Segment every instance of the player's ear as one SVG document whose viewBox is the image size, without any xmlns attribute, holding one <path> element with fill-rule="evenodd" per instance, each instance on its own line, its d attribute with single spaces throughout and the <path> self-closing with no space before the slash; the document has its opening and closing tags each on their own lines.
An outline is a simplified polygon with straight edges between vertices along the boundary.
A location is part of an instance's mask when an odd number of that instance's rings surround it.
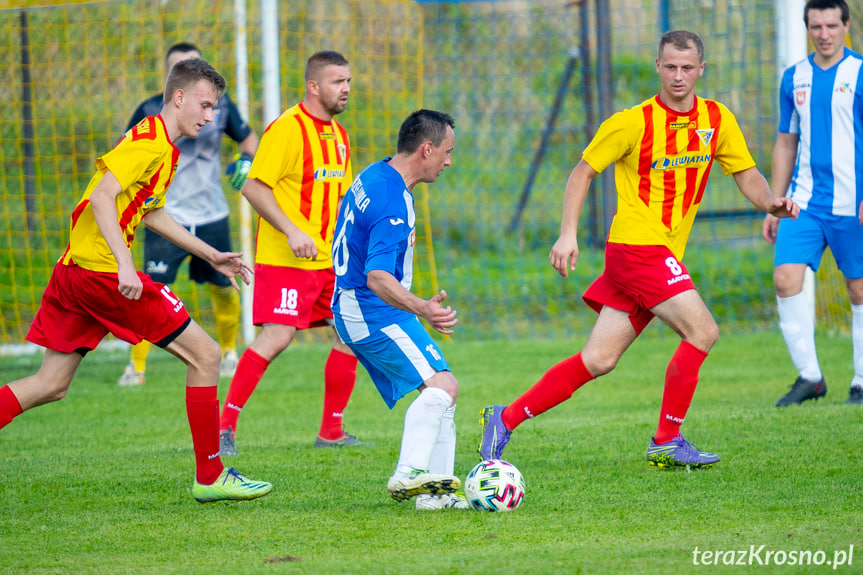
<svg viewBox="0 0 863 575">
<path fill-rule="evenodd" d="M 174 104 L 178 107 L 182 106 L 184 100 L 185 94 L 183 88 L 178 88 L 173 95 L 173 100 Z"/>
</svg>

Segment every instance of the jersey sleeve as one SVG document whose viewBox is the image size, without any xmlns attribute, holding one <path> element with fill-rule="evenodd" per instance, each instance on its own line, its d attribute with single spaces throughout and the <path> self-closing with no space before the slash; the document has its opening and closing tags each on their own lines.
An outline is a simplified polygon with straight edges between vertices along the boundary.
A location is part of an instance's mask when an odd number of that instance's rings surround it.
<svg viewBox="0 0 863 575">
<path fill-rule="evenodd" d="M 637 115 L 631 109 L 620 112 L 613 115 L 601 124 L 594 137 L 583 153 L 582 158 L 598 173 L 628 154 L 632 149 L 636 140 L 640 135 L 640 131 L 634 130 L 633 126 L 637 125 L 639 121 Z"/>
<path fill-rule="evenodd" d="M 129 130 L 112 150 L 97 159 L 97 167 L 101 170 L 109 170 L 118 180 L 123 190 L 129 189 L 135 182 L 145 182 L 153 176 L 152 172 L 155 166 L 160 164 L 162 153 L 161 147 L 157 140 L 158 135 L 155 124 L 156 118 L 148 117 Z"/>
<path fill-rule="evenodd" d="M 293 170 L 295 165 L 302 158 L 302 139 L 298 128 L 291 130 L 292 118 L 281 117 L 269 125 L 263 134 L 250 171 L 248 177 L 262 182 L 271 188 L 275 189 L 278 182 Z"/>
<path fill-rule="evenodd" d="M 756 165 L 750 153 L 742 132 L 734 116 L 728 108 L 719 103 L 722 119 L 715 153 L 715 157 L 726 175 L 736 173 L 750 168 Z"/>
<path fill-rule="evenodd" d="M 780 85 L 779 94 L 779 108 L 780 116 L 778 132 L 792 134 L 799 134 L 799 118 L 794 104 L 793 89 L 794 66 L 784 72 Z"/>
<path fill-rule="evenodd" d="M 239 143 L 246 139 L 252 131 L 250 127 L 243 119 L 239 110 L 227 94 L 222 97 L 224 97 L 227 104 L 227 109 L 228 117 L 225 129 L 225 134 L 229 136 L 233 141 Z"/>
</svg>

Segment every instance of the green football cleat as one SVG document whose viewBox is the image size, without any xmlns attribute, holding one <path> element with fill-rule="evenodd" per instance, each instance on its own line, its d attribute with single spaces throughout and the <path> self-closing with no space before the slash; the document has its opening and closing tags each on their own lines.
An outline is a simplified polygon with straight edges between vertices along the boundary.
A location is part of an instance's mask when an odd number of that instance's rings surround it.
<svg viewBox="0 0 863 575">
<path fill-rule="evenodd" d="M 221 501 L 233 501 L 254 499 L 268 494 L 273 488 L 272 484 L 267 482 L 251 480 L 233 468 L 225 468 L 213 485 L 205 485 L 195 482 L 192 488 L 192 496 L 200 503 L 211 503 Z"/>
</svg>

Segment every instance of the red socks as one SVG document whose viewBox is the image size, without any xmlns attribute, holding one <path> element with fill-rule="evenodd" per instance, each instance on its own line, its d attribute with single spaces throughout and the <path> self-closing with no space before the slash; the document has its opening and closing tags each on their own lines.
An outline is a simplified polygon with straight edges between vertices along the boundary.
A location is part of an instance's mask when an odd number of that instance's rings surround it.
<svg viewBox="0 0 863 575">
<path fill-rule="evenodd" d="M 570 398 L 574 392 L 584 384 L 595 378 L 585 367 L 580 353 L 560 362 L 548 370 L 538 382 L 521 396 L 504 409 L 501 415 L 503 423 L 509 430 L 513 430 L 526 419 L 535 417 Z"/>
<path fill-rule="evenodd" d="M 675 438 L 678 434 L 692 400 L 698 381 L 700 368 L 708 354 L 686 342 L 681 342 L 670 361 L 667 369 L 659 422 L 654 442 L 658 444 L 666 443 Z"/>
<path fill-rule="evenodd" d="M 6 426 L 16 417 L 22 413 L 22 409 L 18 400 L 8 385 L 4 385 L 0 390 L 0 429 Z"/>
<path fill-rule="evenodd" d="M 351 355 L 332 349 L 329 355 L 324 369 L 325 389 L 323 407 L 323 415 L 319 435 L 323 439 L 332 441 L 340 439 L 344 436 L 343 423 L 343 412 L 349 400 L 354 388 L 356 378 L 357 358 Z"/>
<path fill-rule="evenodd" d="M 196 461 L 196 476 L 199 483 L 206 485 L 214 483 L 224 469 L 219 456 L 219 403 L 217 393 L 217 386 L 199 387 L 190 387 L 186 386 L 186 409 L 191 431 Z"/>
<path fill-rule="evenodd" d="M 269 365 L 269 361 L 265 359 L 250 348 L 246 348 L 238 363 L 236 372 L 231 382 L 219 423 L 219 430 L 227 430 L 229 425 L 235 433 L 237 427 L 237 421 L 240 413 L 261 379 Z"/>
</svg>

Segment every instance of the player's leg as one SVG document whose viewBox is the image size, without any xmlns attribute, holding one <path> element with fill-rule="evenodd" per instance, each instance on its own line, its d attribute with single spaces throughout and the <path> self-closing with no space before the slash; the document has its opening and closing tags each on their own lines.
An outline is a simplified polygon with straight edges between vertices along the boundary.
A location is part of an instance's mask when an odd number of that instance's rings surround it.
<svg viewBox="0 0 863 575">
<path fill-rule="evenodd" d="M 237 364 L 236 341 L 239 330 L 241 310 L 239 292 L 233 287 L 228 278 L 216 270 L 205 260 L 192 256 L 189 265 L 190 278 L 198 284 L 207 284 L 212 305 L 216 328 L 217 340 L 221 348 L 220 377 L 233 377 Z M 194 232 L 197 237 L 222 252 L 231 252 L 230 230 L 228 217 L 212 223 L 195 227 Z"/>
<path fill-rule="evenodd" d="M 356 445 L 368 445 L 364 442 L 345 432 L 343 423 L 344 413 L 355 386 L 357 366 L 357 359 L 349 347 L 340 340 L 336 332 L 332 329 L 333 341 L 333 346 L 328 356 L 324 370 L 324 394 L 322 418 L 319 433 L 315 441 L 315 447 L 349 446 Z"/>
<path fill-rule="evenodd" d="M 222 454 L 226 456 L 237 455 L 235 440 L 235 435 L 240 415 L 272 361 L 291 344 L 296 332 L 296 327 L 272 323 L 264 323 L 256 340 L 242 353 L 235 374 L 231 381 L 219 422 Z"/>
<path fill-rule="evenodd" d="M 852 340 L 854 375 L 852 379 L 846 404 L 863 404 L 863 279 L 846 279 L 846 285 L 851 303 L 852 313 Z"/>
<path fill-rule="evenodd" d="M 324 370 L 324 395 L 322 417 L 319 433 L 315 441 L 315 447 L 363 445 L 362 441 L 344 431 L 343 417 L 355 385 L 357 360 L 350 348 L 342 342 L 334 328 L 331 334 L 333 347 L 327 359 Z M 319 294 L 314 306 L 310 320 L 310 325 L 319 325 L 323 323 L 333 327 L 333 316 L 331 308 L 335 278 L 334 271 L 330 268 L 315 273 L 316 284 L 319 290 Z"/>
<path fill-rule="evenodd" d="M 680 466 L 706 467 L 717 463 L 720 458 L 714 454 L 700 451 L 696 446 L 684 439 L 680 433 L 680 428 L 685 419 L 697 386 L 700 369 L 710 350 L 718 338 L 718 326 L 697 291 L 692 288 L 654 306 L 651 311 L 678 334 L 682 340 L 671 359 L 667 368 L 659 421 L 656 432 L 648 447 L 648 460 L 652 465 L 673 467 Z"/>
<path fill-rule="evenodd" d="M 539 381 L 505 408 L 493 406 L 483 411 L 483 420 L 489 422 L 485 425 L 483 441 L 480 451 L 483 459 L 499 458 L 508 439 L 507 431 L 511 432 L 527 419 L 535 417 L 568 400 L 576 390 L 589 381 L 611 371 L 637 336 L 627 312 L 604 306 L 600 313 L 583 350 L 575 355 L 560 362 L 548 370 Z M 505 426 L 505 431 L 494 425 L 494 409 L 500 410 L 500 422 Z M 497 441 L 493 437 L 485 438 L 486 434 L 498 436 Z"/>
<path fill-rule="evenodd" d="M 238 500 L 253 499 L 267 494 L 273 489 L 270 483 L 250 480 L 234 469 L 225 469 L 221 461 L 219 451 L 219 404 L 217 392 L 221 354 L 219 346 L 197 323 L 190 321 L 181 332 L 160 341 L 159 344 L 186 364 L 187 368 L 186 383 L 186 410 L 192 436 L 196 463 L 196 479 L 192 489 L 193 497 L 202 503 L 224 500 Z"/>
<path fill-rule="evenodd" d="M 846 404 L 863 404 L 863 252 L 860 248 L 863 243 L 863 229 L 857 217 L 839 217 L 825 231 L 827 242 L 836 261 L 837 266 L 844 277 L 852 311 L 852 340 L 854 376 L 851 382 Z"/>
<path fill-rule="evenodd" d="M 189 256 L 188 252 L 164 238 L 154 231 L 144 228 L 144 273 L 148 274 L 153 281 L 168 285 L 174 283 L 180 264 Z M 144 385 L 147 359 L 151 348 L 151 343 L 145 339 L 131 346 L 130 361 L 117 381 L 120 386 Z"/>
<path fill-rule="evenodd" d="M 66 394 L 75 372 L 84 356 L 77 352 L 67 353 L 58 352 L 47 348 L 42 363 L 38 371 L 33 375 L 14 381 L 0 388 L 0 428 L 5 426 L 24 411 L 44 404 L 62 399 Z"/>
<path fill-rule="evenodd" d="M 500 458 L 513 430 L 527 419 L 538 415 L 569 399 L 576 390 L 589 381 L 612 370 L 624 352 L 654 316 L 648 311 L 640 308 L 635 300 L 621 289 L 612 279 L 615 267 L 620 267 L 626 256 L 616 257 L 612 248 L 606 250 L 606 269 L 601 276 L 594 281 L 583 296 L 586 303 L 600 314 L 584 347 L 581 352 L 555 365 L 533 386 L 508 406 L 494 405 L 487 407 L 481 411 L 482 436 L 478 450 L 482 460 Z"/>
<path fill-rule="evenodd" d="M 775 256 L 774 284 L 777 294 L 777 305 L 780 328 L 793 364 L 799 373 L 788 393 L 776 401 L 776 407 L 788 406 L 824 396 L 827 390 L 817 356 L 815 341 L 814 313 L 803 290 L 804 278 L 807 266 L 817 270 L 827 243 L 822 222 L 806 210 L 802 210 L 797 220 L 783 219 L 780 223 L 777 237 Z"/>
</svg>

